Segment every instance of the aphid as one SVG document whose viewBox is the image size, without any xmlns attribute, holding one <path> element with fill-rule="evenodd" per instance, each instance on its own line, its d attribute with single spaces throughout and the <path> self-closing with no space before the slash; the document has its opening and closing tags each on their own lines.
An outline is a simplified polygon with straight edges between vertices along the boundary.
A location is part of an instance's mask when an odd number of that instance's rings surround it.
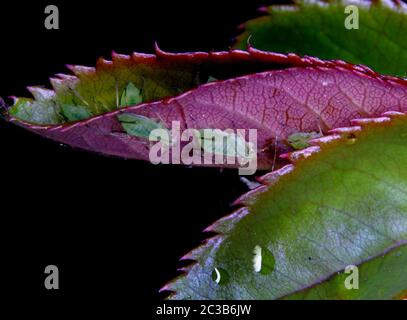
<svg viewBox="0 0 407 320">
<path fill-rule="evenodd" d="M 287 139 L 288 144 L 293 148 L 297 150 L 305 149 L 306 148 L 310 146 L 309 142 L 310 140 L 318 138 L 322 136 L 322 134 L 321 133 L 313 132 L 308 132 L 310 133 L 304 132 L 299 132 L 297 133 L 291 134 Z"/>
<path fill-rule="evenodd" d="M 142 90 L 138 88 L 131 82 L 129 82 L 125 89 L 124 89 L 120 99 L 120 103 L 119 105 L 120 107 L 133 106 L 139 104 L 143 102 L 142 91 Z"/>
<path fill-rule="evenodd" d="M 223 131 L 219 129 L 202 129 L 197 131 L 198 133 L 196 137 L 200 147 L 203 151 L 216 156 L 217 155 L 229 157 L 233 158 L 234 157 L 250 159 L 255 155 L 255 151 L 253 150 L 252 143 L 246 142 L 244 138 L 238 134 L 231 132 Z"/>
<path fill-rule="evenodd" d="M 160 122 L 158 122 L 145 116 L 128 113 L 124 113 L 117 116 L 119 121 L 121 122 L 122 126 L 129 135 L 142 138 L 148 139 L 152 131 L 156 129 L 166 129 L 165 125 Z"/>
<path fill-rule="evenodd" d="M 166 140 L 165 135 L 160 137 L 160 142 L 167 145 L 171 145 L 171 133 L 162 121 L 157 121 L 153 119 L 140 115 L 129 113 L 123 113 L 117 116 L 117 117 L 126 133 L 132 136 L 144 139 L 149 139 L 152 132 L 157 129 L 166 130 L 167 134 L 168 140 Z"/>
<path fill-rule="evenodd" d="M 69 122 L 79 121 L 87 119 L 92 117 L 93 115 L 91 111 L 87 108 L 83 106 L 79 106 L 73 105 L 66 104 L 62 105 L 60 111 L 63 117 Z"/>
</svg>

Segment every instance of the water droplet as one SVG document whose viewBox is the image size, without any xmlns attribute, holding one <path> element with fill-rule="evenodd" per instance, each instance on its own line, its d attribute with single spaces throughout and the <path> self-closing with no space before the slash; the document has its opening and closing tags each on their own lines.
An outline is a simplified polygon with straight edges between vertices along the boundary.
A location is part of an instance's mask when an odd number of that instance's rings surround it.
<svg viewBox="0 0 407 320">
<path fill-rule="evenodd" d="M 253 252 L 254 254 L 252 262 L 253 262 L 253 268 L 256 273 L 259 273 L 265 275 L 272 273 L 274 269 L 275 265 L 275 259 L 273 255 L 267 248 L 263 248 L 258 245 L 256 245 Z"/>
<path fill-rule="evenodd" d="M 229 276 L 225 269 L 215 267 L 212 273 L 212 280 L 216 283 L 220 285 L 224 285 L 229 282 Z"/>
</svg>

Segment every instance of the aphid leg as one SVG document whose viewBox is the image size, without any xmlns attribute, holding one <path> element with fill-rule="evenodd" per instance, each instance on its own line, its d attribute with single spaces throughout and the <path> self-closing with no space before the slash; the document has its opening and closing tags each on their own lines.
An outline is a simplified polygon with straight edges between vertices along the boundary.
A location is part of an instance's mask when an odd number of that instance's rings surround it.
<svg viewBox="0 0 407 320">
<path fill-rule="evenodd" d="M 323 132 L 319 121 L 318 124 L 319 133 L 321 137 L 323 136 Z"/>
<path fill-rule="evenodd" d="M 331 129 L 327 123 L 320 117 L 319 116 L 318 122 L 318 126 L 319 132 L 321 136 L 324 136 L 324 132 L 326 132 L 330 130 Z"/>
</svg>

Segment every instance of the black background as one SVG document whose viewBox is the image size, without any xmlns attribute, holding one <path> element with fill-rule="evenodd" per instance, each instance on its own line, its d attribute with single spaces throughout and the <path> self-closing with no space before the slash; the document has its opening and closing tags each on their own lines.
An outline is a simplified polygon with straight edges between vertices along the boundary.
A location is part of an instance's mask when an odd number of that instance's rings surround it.
<svg viewBox="0 0 407 320">
<path fill-rule="evenodd" d="M 216 220 L 232 211 L 230 203 L 246 190 L 236 171 L 170 166 L 156 166 L 146 163 L 106 157 L 72 149 L 37 136 L 0 119 L 0 293 L 19 303 L 13 311 L 31 311 L 31 302 L 35 302 L 44 314 L 51 312 L 58 319 L 68 312 L 80 314 L 78 306 L 85 306 L 91 314 L 99 316 L 109 309 L 115 312 L 130 311 L 133 315 L 151 313 L 152 306 L 165 298 L 158 291 L 164 284 L 179 274 L 176 270 L 183 265 L 177 260 L 207 237 L 202 230 Z M 91 0 L 71 1 L 51 1 L 60 9 L 60 30 L 49 31 L 44 28 L 44 8 L 51 3 L 14 1 L 0 4 L 0 96 L 29 96 L 26 85 L 48 85 L 48 78 L 56 73 L 68 72 L 64 64 L 94 65 L 98 57 L 110 58 L 110 51 L 129 54 L 133 51 L 152 53 L 155 40 L 164 49 L 170 51 L 194 51 L 227 50 L 238 32 L 237 25 L 260 14 L 255 9 L 271 1 L 247 1 L 243 4 L 227 1 L 116 1 L 109 3 Z M 314 316 L 322 310 L 348 312 L 350 306 L 302 304 L 297 308 L 282 305 L 281 312 L 297 312 L 302 316 Z M 60 273 L 60 290 L 46 290 L 44 286 L 44 268 L 51 264 L 58 265 Z M 364 305 L 363 312 L 374 310 L 371 305 Z M 270 313 L 274 313 L 278 305 L 274 304 Z M 49 311 L 56 306 L 58 313 Z M 1 308 L 5 305 L 3 298 Z"/>
<path fill-rule="evenodd" d="M 71 300 L 86 303 L 90 299 L 101 302 L 121 301 L 125 308 L 137 301 L 141 307 L 148 308 L 150 302 L 158 301 L 166 296 L 157 292 L 165 283 L 178 275 L 177 270 L 182 264 L 177 260 L 207 237 L 202 230 L 217 219 L 231 212 L 230 203 L 246 189 L 240 181 L 236 171 L 195 168 L 155 166 L 137 161 L 129 161 L 101 156 L 61 146 L 0 120 L 1 208 L 1 288 L 9 295 L 44 297 L 44 301 L 58 302 Z M 154 41 L 167 51 L 194 51 L 227 50 L 237 32 L 237 25 L 260 14 L 255 10 L 268 1 L 251 1 L 241 6 L 225 1 L 162 1 L 118 1 L 107 3 L 88 1 L 52 1 L 60 10 L 60 30 L 46 30 L 44 26 L 44 8 L 50 3 L 14 1 L 0 4 L 0 82 L 0 96 L 29 96 L 26 85 L 46 85 L 51 75 L 67 71 L 64 64 L 94 65 L 98 57 L 110 58 L 110 51 L 129 54 L 133 51 L 153 53 Z M 44 287 L 44 268 L 50 264 L 58 265 L 60 273 L 60 290 L 49 292 Z"/>
</svg>

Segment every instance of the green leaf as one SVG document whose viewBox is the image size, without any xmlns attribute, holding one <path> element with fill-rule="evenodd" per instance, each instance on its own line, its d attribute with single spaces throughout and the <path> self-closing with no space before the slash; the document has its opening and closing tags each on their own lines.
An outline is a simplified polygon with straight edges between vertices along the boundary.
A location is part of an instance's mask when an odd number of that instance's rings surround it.
<svg viewBox="0 0 407 320">
<path fill-rule="evenodd" d="M 173 299 L 278 299 L 282 298 L 357 299 L 393 299 L 407 289 L 407 119 L 405 115 L 378 119 L 373 123 L 358 122 L 363 129 L 342 130 L 343 134 L 332 136 L 328 143 L 325 137 L 319 142 L 320 146 L 298 151 L 289 156 L 295 164 L 292 168 L 284 168 L 271 174 L 273 183 L 251 192 L 246 206 L 217 222 L 206 230 L 220 234 L 183 258 L 197 262 L 184 269 L 187 273 L 166 286 L 165 290 L 175 291 Z M 273 255 L 275 263 L 270 273 L 263 274 L 256 271 L 253 256 L 257 247 Z M 351 265 L 359 266 L 359 290 L 346 288 L 344 270 Z M 227 284 L 214 283 L 211 275 L 215 267 L 230 275 Z"/>
<path fill-rule="evenodd" d="M 10 107 L 10 113 L 17 118 L 34 124 L 45 125 L 64 123 L 66 119 L 60 115 L 60 110 L 63 105 L 84 106 L 92 115 L 98 115 L 114 110 L 118 107 L 140 101 L 147 102 L 173 96 L 192 88 L 196 85 L 196 68 L 193 63 L 185 62 L 159 61 L 154 55 L 136 54 L 129 56 L 114 54 L 113 61 L 99 60 L 95 68 L 79 66 L 69 66 L 75 76 L 60 74 L 51 79 L 53 90 L 47 90 L 39 87 L 29 88 L 35 99 L 24 99 Z M 142 98 L 138 91 L 142 91 Z"/>
<path fill-rule="evenodd" d="M 405 77 L 407 70 L 407 23 L 406 6 L 402 1 L 399 8 L 387 6 L 379 1 L 374 1 L 369 7 L 369 2 L 335 1 L 312 1 L 300 0 L 296 5 L 273 5 L 268 8 L 268 15 L 248 21 L 245 25 L 245 31 L 237 39 L 236 48 L 246 49 L 248 40 L 255 48 L 271 51 L 315 56 L 322 59 L 340 59 L 357 64 L 364 64 L 381 73 Z M 359 29 L 346 29 L 344 24 L 346 18 L 352 13 L 344 14 L 345 6 L 353 3 L 359 8 Z"/>
<path fill-rule="evenodd" d="M 387 253 L 359 266 L 358 274 L 359 281 L 358 288 L 349 290 L 344 284 L 346 280 L 352 273 L 350 270 L 347 274 L 343 271 L 324 282 L 312 288 L 306 289 L 292 295 L 285 297 L 285 299 L 294 300 L 340 299 L 361 299 L 365 300 L 372 299 L 378 300 L 391 299 L 400 299 L 399 296 L 405 291 L 407 280 L 406 270 L 407 262 L 407 245 L 403 245 Z"/>
<path fill-rule="evenodd" d="M 68 122 L 71 122 L 83 120 L 92 117 L 92 113 L 85 107 L 81 106 L 69 105 L 62 105 L 61 107 L 61 111 L 62 115 L 66 118 Z"/>
<path fill-rule="evenodd" d="M 58 111 L 60 108 L 55 107 L 55 105 L 51 103 L 47 103 L 37 102 L 32 99 L 24 98 L 17 98 L 12 108 L 9 109 L 10 115 L 17 118 L 30 123 L 37 123 L 56 124 L 60 123 L 63 119 Z"/>
<path fill-rule="evenodd" d="M 143 99 L 141 94 L 141 90 L 137 88 L 134 84 L 130 82 L 124 90 L 121 97 L 120 103 L 120 107 L 131 106 L 133 106 L 139 104 L 143 102 Z"/>
</svg>

